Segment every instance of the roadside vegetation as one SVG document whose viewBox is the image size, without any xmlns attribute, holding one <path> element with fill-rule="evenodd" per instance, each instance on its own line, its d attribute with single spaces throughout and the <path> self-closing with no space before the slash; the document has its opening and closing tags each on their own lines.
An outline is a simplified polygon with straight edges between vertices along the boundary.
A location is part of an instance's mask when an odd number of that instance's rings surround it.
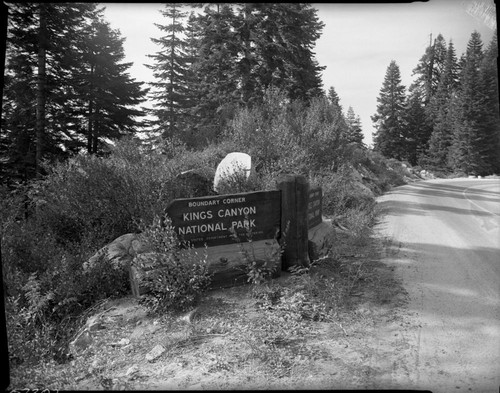
<svg viewBox="0 0 500 393">
<path fill-rule="evenodd" d="M 272 346 L 260 352 L 270 362 L 279 361 L 271 350 L 283 338 L 291 339 L 305 328 L 300 324 L 310 321 L 332 320 L 337 312 L 348 305 L 349 296 L 363 274 L 359 266 L 348 264 L 344 257 L 355 253 L 352 248 L 367 243 L 375 217 L 374 196 L 404 182 L 405 168 L 397 161 L 389 160 L 357 143 L 349 143 L 338 109 L 326 98 L 313 101 L 310 106 L 299 107 L 297 103 L 281 105 L 285 100 L 279 91 L 271 90 L 262 106 L 250 111 L 240 111 L 221 140 L 201 150 L 189 149 L 179 141 L 167 140 L 162 149 L 154 150 L 134 139 L 124 139 L 116 143 L 106 157 L 79 155 L 61 163 L 46 165 L 47 176 L 12 191 L 2 188 L 2 257 L 11 370 L 17 387 L 29 385 L 26 369 L 44 371 L 39 375 L 49 375 L 47 364 L 69 364 L 73 363 L 68 344 L 85 321 L 88 310 L 104 301 L 129 296 L 128 274 L 124 266 L 86 263 L 95 252 L 118 236 L 132 232 L 142 232 L 154 237 L 154 224 L 170 201 L 182 194 L 176 175 L 185 170 L 196 168 L 214 168 L 228 152 L 247 151 L 258 164 L 258 177 L 248 188 L 264 190 L 273 189 L 279 176 L 286 172 L 306 175 L 313 186 L 319 185 L 323 188 L 324 214 L 347 230 L 336 242 L 326 259 L 312 263 L 325 269 L 325 275 L 311 276 L 308 269 L 293 272 L 290 284 L 258 280 L 262 284 L 248 287 L 248 296 L 261 304 L 262 318 L 252 321 L 252 334 L 261 334 L 260 340 Z M 156 302 L 150 303 L 150 310 L 167 314 L 174 311 L 169 305 L 186 299 L 184 310 L 195 307 L 201 298 L 207 283 L 202 279 L 189 281 L 191 277 L 183 272 L 178 287 L 181 298 L 158 291 Z M 228 331 L 219 326 L 223 320 L 198 322 L 205 329 Z M 169 250 L 170 245 L 157 243 L 166 259 L 180 260 Z M 194 270 L 194 277 L 204 277 L 204 269 Z M 281 365 L 284 373 L 291 364 L 291 358 Z M 293 355 L 283 346 L 284 359 Z"/>
</svg>

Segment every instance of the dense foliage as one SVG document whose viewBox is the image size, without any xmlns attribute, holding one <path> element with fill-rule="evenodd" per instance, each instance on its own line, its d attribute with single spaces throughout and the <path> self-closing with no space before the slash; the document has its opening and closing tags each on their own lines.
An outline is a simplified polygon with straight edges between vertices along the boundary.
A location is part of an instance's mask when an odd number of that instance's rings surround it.
<svg viewBox="0 0 500 393">
<path fill-rule="evenodd" d="M 318 20 L 315 9 L 308 3 L 245 3 L 239 4 L 213 3 L 205 5 L 202 12 L 188 11 L 178 3 L 168 3 L 162 13 L 168 23 L 157 27 L 166 34 L 159 39 L 152 40 L 162 48 L 155 54 L 150 56 L 155 62 L 150 66 L 157 80 L 152 86 L 151 98 L 156 102 L 152 112 L 155 116 L 155 129 L 165 136 L 175 133 L 191 146 L 205 145 L 219 136 L 238 108 L 243 107 L 250 108 L 263 102 L 265 90 L 271 87 L 280 87 L 288 99 L 307 101 L 323 94 L 320 72 L 325 68 L 317 64 L 312 50 L 321 33 L 324 24 Z M 200 9 L 200 4 L 193 4 L 191 8 Z"/>
<path fill-rule="evenodd" d="M 498 47 L 496 33 L 487 49 L 483 51 L 483 45 L 479 32 L 472 32 L 466 52 L 458 63 L 452 41 L 447 45 L 441 33 L 427 49 L 414 71 L 416 78 L 406 95 L 397 64 L 393 60 L 388 68 L 378 100 L 377 112 L 372 118 L 375 124 L 374 148 L 386 156 L 408 161 L 412 165 L 418 164 L 438 172 L 466 175 L 488 175 L 500 172 L 500 122 L 498 92 L 498 74 L 496 62 Z"/>
</svg>

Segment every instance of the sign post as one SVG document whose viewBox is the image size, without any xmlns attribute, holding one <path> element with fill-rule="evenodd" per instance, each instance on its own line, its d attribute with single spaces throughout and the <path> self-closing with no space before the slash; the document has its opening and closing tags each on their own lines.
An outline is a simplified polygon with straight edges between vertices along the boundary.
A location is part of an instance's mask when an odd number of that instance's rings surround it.
<svg viewBox="0 0 500 393">
<path fill-rule="evenodd" d="M 286 269 L 292 266 L 308 266 L 310 263 L 308 252 L 308 212 L 309 184 L 304 176 L 296 175 L 284 175 L 278 182 L 278 187 L 281 191 L 281 206 L 282 212 L 281 223 L 282 231 L 285 236 L 282 236 L 281 243 L 285 242 L 285 246 L 283 256 L 283 268 Z"/>
</svg>

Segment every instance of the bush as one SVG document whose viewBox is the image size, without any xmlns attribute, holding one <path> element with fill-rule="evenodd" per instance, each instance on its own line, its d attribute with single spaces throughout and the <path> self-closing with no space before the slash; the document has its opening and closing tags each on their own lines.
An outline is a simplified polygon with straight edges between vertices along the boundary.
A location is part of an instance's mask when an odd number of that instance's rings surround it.
<svg viewBox="0 0 500 393">
<path fill-rule="evenodd" d="M 143 299 L 143 303 L 154 313 L 160 313 L 166 311 L 179 311 L 188 309 L 196 304 L 203 293 L 208 287 L 211 281 L 211 276 L 208 271 L 206 257 L 199 254 L 195 249 L 190 247 L 182 248 L 169 219 L 166 215 L 163 222 L 157 217 L 150 226 L 144 226 L 141 234 L 142 240 L 151 246 L 152 252 L 136 256 L 131 264 L 137 268 L 139 286 L 145 288 L 147 292 Z"/>
<path fill-rule="evenodd" d="M 173 196 L 175 170 L 160 153 L 143 154 L 135 141 L 123 141 L 115 146 L 109 159 L 92 156 L 77 156 L 63 163 L 48 168 L 49 176 L 34 185 L 34 201 L 37 207 L 37 213 L 52 229 L 58 241 L 65 242 L 78 242 L 87 241 L 102 246 L 117 237 L 137 230 L 136 222 L 141 219 L 152 220 L 155 214 L 160 214 Z"/>
<path fill-rule="evenodd" d="M 238 111 L 226 131 L 225 136 L 228 140 L 233 141 L 240 150 L 246 152 L 259 162 L 258 167 L 264 174 L 266 184 L 270 184 L 269 174 L 274 173 L 274 179 L 284 173 L 293 173 L 307 175 L 311 172 L 321 172 L 334 170 L 342 161 L 342 153 L 346 144 L 345 134 L 346 127 L 340 112 L 324 97 L 314 98 L 308 106 L 299 101 L 289 101 L 284 93 L 275 88 L 271 88 L 265 92 L 263 103 L 250 109 L 245 108 Z"/>
</svg>

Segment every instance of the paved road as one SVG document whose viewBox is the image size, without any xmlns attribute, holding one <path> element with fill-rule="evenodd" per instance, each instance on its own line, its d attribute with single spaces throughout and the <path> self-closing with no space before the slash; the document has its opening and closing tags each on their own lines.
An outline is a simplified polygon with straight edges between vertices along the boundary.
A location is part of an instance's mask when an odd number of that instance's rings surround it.
<svg viewBox="0 0 500 393">
<path fill-rule="evenodd" d="M 381 379 L 378 385 L 388 383 L 392 387 L 419 389 L 429 389 L 435 392 L 499 392 L 500 376 L 500 179 L 455 179 L 424 181 L 400 187 L 379 198 L 379 204 L 384 214 L 377 228 L 379 234 L 385 238 L 387 247 L 385 262 L 394 267 L 408 293 L 407 320 L 410 327 L 395 333 L 403 336 L 404 344 L 399 344 L 398 365 L 394 364 L 390 378 Z"/>
</svg>

